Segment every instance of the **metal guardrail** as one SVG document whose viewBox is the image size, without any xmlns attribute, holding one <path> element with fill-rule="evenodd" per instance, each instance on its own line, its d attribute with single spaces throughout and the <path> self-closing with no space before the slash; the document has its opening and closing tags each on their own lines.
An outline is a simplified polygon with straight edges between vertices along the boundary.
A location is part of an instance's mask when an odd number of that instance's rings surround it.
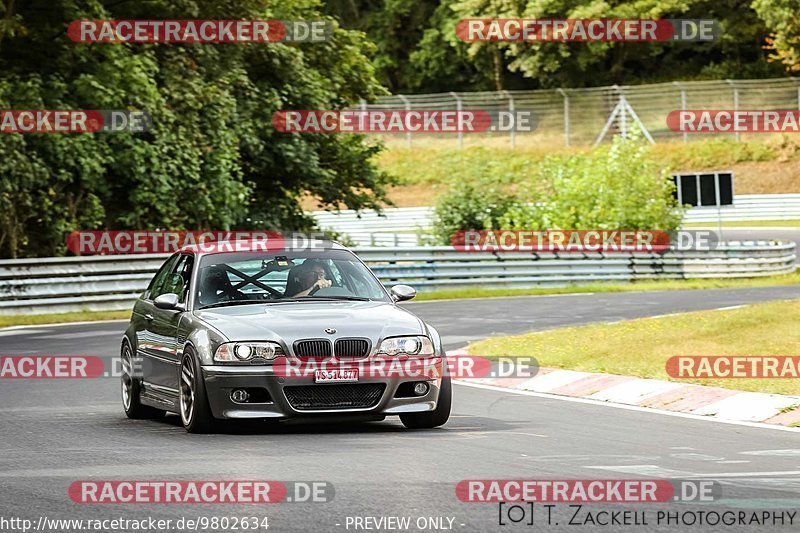
<svg viewBox="0 0 800 533">
<path fill-rule="evenodd" d="M 331 229 L 349 237 L 355 246 L 415 246 L 419 244 L 417 235 L 427 232 L 431 227 L 433 215 L 433 208 L 428 206 L 422 207 L 396 208 L 385 209 L 381 215 L 371 212 L 357 213 L 351 210 L 343 210 L 339 212 L 316 211 L 312 213 L 320 228 Z M 723 221 L 774 220 L 800 220 L 800 194 L 776 194 L 772 195 L 736 195 L 734 205 L 720 207 L 719 212 L 714 207 L 697 207 L 688 209 L 685 214 L 684 223 L 707 223 L 715 226 L 719 218 Z"/>
<path fill-rule="evenodd" d="M 733 205 L 720 207 L 719 214 L 722 221 L 783 220 L 795 220 L 800 219 L 800 194 L 774 194 L 770 195 L 735 195 Z M 715 207 L 695 207 L 687 210 L 684 219 L 684 223 L 694 223 L 703 222 L 716 223 L 718 215 Z"/>
<path fill-rule="evenodd" d="M 792 273 L 795 269 L 795 243 L 774 241 L 724 243 L 712 251 L 671 251 L 663 254 L 647 253 L 574 253 L 488 252 L 470 253 L 457 251 L 450 247 L 418 247 L 394 249 L 375 247 L 354 250 L 386 285 L 409 283 L 421 291 L 475 287 L 513 287 L 552 286 L 616 281 L 621 282 L 651 279 L 718 278 L 756 277 Z M 128 309 L 144 289 L 167 255 L 146 255 L 0 260 L 0 315 L 54 313 L 87 310 L 109 310 Z"/>
</svg>

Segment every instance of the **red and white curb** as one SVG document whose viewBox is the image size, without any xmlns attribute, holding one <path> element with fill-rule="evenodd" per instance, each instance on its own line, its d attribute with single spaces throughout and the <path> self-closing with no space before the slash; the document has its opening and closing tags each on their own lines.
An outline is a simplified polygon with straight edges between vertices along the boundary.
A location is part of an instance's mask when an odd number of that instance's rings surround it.
<svg viewBox="0 0 800 533">
<path fill-rule="evenodd" d="M 496 387 L 594 400 L 706 416 L 724 420 L 767 423 L 788 426 L 800 422 L 800 396 L 739 391 L 731 389 L 611 374 L 584 372 L 541 367 L 533 378 L 477 378 L 458 380 L 467 383 L 478 383 Z M 448 356 L 467 355 L 466 349 L 448 352 Z"/>
</svg>

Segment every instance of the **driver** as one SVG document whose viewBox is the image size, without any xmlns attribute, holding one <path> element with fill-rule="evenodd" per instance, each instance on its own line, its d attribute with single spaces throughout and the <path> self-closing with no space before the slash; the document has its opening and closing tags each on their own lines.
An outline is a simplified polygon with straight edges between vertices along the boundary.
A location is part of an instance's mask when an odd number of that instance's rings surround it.
<svg viewBox="0 0 800 533">
<path fill-rule="evenodd" d="M 293 269 L 289 276 L 289 284 L 287 284 L 286 297 L 297 297 L 308 296 L 320 289 L 331 287 L 333 281 L 326 279 L 326 271 L 320 262 L 307 259 L 304 263 Z"/>
</svg>

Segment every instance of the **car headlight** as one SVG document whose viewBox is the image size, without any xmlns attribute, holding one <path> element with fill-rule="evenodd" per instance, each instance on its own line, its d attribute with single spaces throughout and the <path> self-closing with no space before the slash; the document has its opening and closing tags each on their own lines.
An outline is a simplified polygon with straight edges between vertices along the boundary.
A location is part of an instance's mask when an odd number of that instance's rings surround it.
<svg viewBox="0 0 800 533">
<path fill-rule="evenodd" d="M 281 347 L 278 343 L 270 342 L 235 342 L 233 343 L 222 343 L 217 349 L 214 355 L 214 361 L 219 362 L 245 362 L 260 359 L 271 361 L 284 354 Z"/>
<path fill-rule="evenodd" d="M 381 344 L 376 354 L 392 356 L 403 355 L 430 356 L 434 355 L 434 351 L 432 343 L 428 337 L 422 336 L 407 336 L 403 337 L 397 337 L 385 339 Z"/>
</svg>

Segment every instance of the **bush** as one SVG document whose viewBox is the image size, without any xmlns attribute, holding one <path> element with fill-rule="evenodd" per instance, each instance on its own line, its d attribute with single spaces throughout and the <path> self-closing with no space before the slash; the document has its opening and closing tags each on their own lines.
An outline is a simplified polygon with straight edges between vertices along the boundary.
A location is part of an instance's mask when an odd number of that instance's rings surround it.
<svg viewBox="0 0 800 533">
<path fill-rule="evenodd" d="M 465 183 L 451 186 L 448 193 L 441 197 L 434 210 L 433 231 L 436 242 L 447 245 L 451 244 L 451 236 L 457 231 L 467 229 L 477 230 L 486 229 L 495 229 L 503 227 L 500 221 L 504 214 L 518 202 L 514 196 L 493 187 L 479 184 Z"/>
<path fill-rule="evenodd" d="M 508 213 L 501 222 L 510 228 L 543 229 L 610 229 L 643 230 L 648 229 L 671 230 L 678 228 L 683 217 L 673 196 L 673 184 L 668 171 L 659 169 L 649 156 L 649 146 L 643 144 L 639 138 L 624 139 L 616 136 L 610 148 L 596 151 L 590 155 L 567 158 L 548 158 L 540 168 L 541 178 L 536 183 L 548 182 L 547 198 L 538 206 L 522 206 Z M 529 224 L 539 224 L 533 228 Z"/>
<path fill-rule="evenodd" d="M 667 169 L 659 169 L 649 155 L 650 149 L 637 137 L 626 139 L 617 136 L 610 147 L 597 150 L 589 154 L 569 157 L 550 157 L 543 161 L 529 182 L 519 184 L 516 195 L 502 192 L 485 183 L 487 178 L 453 187 L 440 200 L 434 213 L 434 232 L 438 242 L 450 244 L 450 234 L 458 230 L 507 229 L 578 229 L 673 230 L 679 227 L 683 214 L 673 198 L 673 185 Z"/>
</svg>

